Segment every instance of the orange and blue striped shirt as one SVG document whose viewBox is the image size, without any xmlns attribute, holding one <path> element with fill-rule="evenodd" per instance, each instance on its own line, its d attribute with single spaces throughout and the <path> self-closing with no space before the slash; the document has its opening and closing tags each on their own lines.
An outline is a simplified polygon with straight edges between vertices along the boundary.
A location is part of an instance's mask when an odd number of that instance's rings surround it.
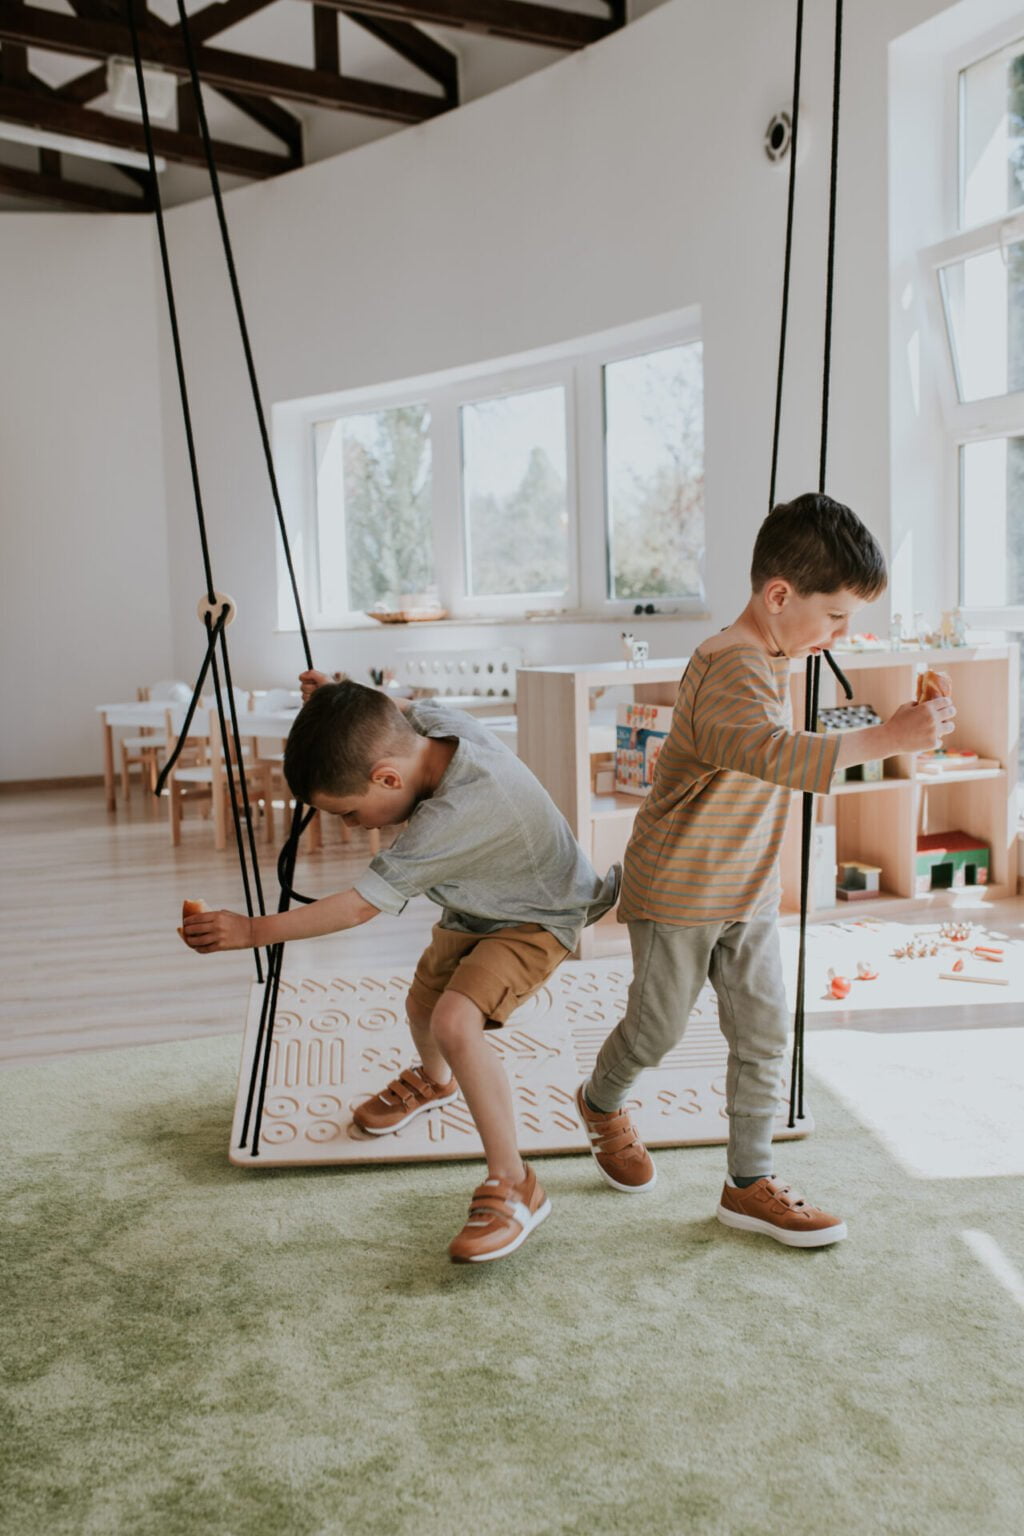
<svg viewBox="0 0 1024 1536">
<path fill-rule="evenodd" d="M 778 857 L 793 791 L 829 792 L 839 750 L 839 735 L 793 731 L 788 657 L 772 657 L 752 644 L 735 643 L 706 655 L 698 646 L 685 670 L 674 707 L 672 725 L 657 762 L 651 791 L 640 807 L 624 859 L 619 921 L 648 920 L 669 925 L 692 926 L 718 921 L 743 921 L 773 909 L 779 898 Z"/>
</svg>

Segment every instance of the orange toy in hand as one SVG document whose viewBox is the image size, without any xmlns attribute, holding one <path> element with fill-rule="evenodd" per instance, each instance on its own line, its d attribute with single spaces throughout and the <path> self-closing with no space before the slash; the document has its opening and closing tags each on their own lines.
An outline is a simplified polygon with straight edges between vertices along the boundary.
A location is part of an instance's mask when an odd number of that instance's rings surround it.
<svg viewBox="0 0 1024 1536">
<path fill-rule="evenodd" d="M 182 905 L 182 918 L 209 910 L 205 901 L 201 899 L 197 899 L 193 900 L 185 899 Z M 179 927 L 177 931 L 180 937 L 184 940 L 184 935 L 183 928 Z"/>
<path fill-rule="evenodd" d="M 952 684 L 950 676 L 945 672 L 928 669 L 919 674 L 917 681 L 917 690 L 915 702 L 919 704 L 934 699 L 952 697 Z"/>
</svg>

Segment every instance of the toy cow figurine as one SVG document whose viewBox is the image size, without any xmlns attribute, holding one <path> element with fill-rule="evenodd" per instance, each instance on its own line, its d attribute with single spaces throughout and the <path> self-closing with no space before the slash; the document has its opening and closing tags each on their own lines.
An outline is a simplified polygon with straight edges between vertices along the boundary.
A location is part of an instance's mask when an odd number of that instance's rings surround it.
<svg viewBox="0 0 1024 1536">
<path fill-rule="evenodd" d="M 642 666 L 649 658 L 649 642 L 645 640 L 639 640 L 630 632 L 622 632 L 621 638 L 622 642 L 624 657 L 629 664 L 635 666 Z"/>
</svg>

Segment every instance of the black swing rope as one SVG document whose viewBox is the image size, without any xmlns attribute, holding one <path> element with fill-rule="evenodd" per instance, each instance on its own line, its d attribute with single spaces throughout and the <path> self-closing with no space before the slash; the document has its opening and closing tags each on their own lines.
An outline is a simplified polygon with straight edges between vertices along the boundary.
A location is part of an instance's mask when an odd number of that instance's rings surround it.
<svg viewBox="0 0 1024 1536">
<path fill-rule="evenodd" d="M 837 191 L 843 0 L 835 0 L 835 19 L 825 320 L 818 492 L 824 494 L 828 443 Z M 789 302 L 803 32 L 804 0 L 797 0 L 787 213 L 779 353 L 769 495 L 769 512 L 775 504 Z M 814 793 L 803 793 L 802 804 L 799 941 L 788 1125 L 791 1130 L 804 1115 L 804 1063 L 807 913 L 814 807 Z M 805 691 L 804 730 L 817 731 L 821 663 L 822 655 L 843 688 L 847 699 L 853 698 L 852 686 L 828 650 L 807 658 Z"/>
<path fill-rule="evenodd" d="M 179 20 L 202 142 L 269 481 L 293 596 L 307 669 L 312 669 L 313 662 L 273 460 L 203 100 L 188 18 L 182 0 L 178 0 Z M 266 913 L 254 837 L 225 630 L 229 609 L 225 604 L 215 621 L 207 613 L 208 646 L 180 737 L 157 785 L 158 794 L 184 745 L 208 669 L 213 679 L 248 916 L 253 917 L 247 862 L 242 838 L 216 650 L 220 644 L 243 806 L 249 832 L 249 850 L 261 916 Z M 133 0 L 126 0 L 159 238 L 162 264 L 210 606 L 216 603 L 174 295 Z M 252 1121 L 252 1157 L 257 1155 L 284 949 L 281 943 L 268 947 L 266 981 L 251 1071 L 240 1146 L 245 1147 Z M 316 811 L 296 801 L 289 835 L 279 855 L 277 868 L 280 886 L 278 912 L 286 911 L 291 899 L 306 903 L 313 901 L 292 889 L 299 839 Z M 257 981 L 264 982 L 257 950 Z"/>
</svg>

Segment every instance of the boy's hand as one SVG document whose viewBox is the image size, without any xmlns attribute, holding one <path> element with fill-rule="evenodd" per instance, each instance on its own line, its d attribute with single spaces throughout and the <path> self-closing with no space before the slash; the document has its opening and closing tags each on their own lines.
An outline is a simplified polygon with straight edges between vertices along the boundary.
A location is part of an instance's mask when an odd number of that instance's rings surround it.
<svg viewBox="0 0 1024 1536">
<path fill-rule="evenodd" d="M 252 921 L 249 917 L 226 910 L 195 912 L 183 917 L 182 936 L 189 947 L 200 953 L 210 953 L 225 950 L 256 947 L 253 940 Z"/>
<path fill-rule="evenodd" d="M 892 715 L 886 725 L 894 753 L 915 753 L 934 750 L 941 745 L 942 739 L 954 730 L 955 705 L 949 697 L 941 697 L 918 703 L 909 703 L 902 706 Z"/>
<path fill-rule="evenodd" d="M 318 687 L 331 681 L 328 675 L 314 669 L 310 669 L 300 674 L 299 678 L 303 703 L 307 702 Z"/>
</svg>

